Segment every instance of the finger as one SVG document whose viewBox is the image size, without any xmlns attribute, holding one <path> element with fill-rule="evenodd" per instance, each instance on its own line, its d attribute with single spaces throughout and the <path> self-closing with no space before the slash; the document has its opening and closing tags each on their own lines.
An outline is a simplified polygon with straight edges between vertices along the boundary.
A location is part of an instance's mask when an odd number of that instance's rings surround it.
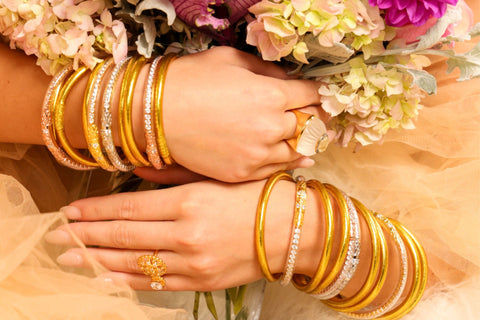
<svg viewBox="0 0 480 320">
<path fill-rule="evenodd" d="M 286 103 L 283 110 L 289 110 L 301 107 L 312 105 L 319 105 L 321 97 L 317 90 L 321 87 L 321 82 L 310 80 L 277 80 L 282 89 L 282 91 L 286 93 Z"/>
<path fill-rule="evenodd" d="M 99 263 L 110 271 L 128 273 L 133 273 L 144 274 L 137 262 L 140 257 L 146 255 L 154 255 L 155 252 L 151 250 L 122 250 L 106 248 L 71 248 L 57 258 L 57 262 L 66 266 L 82 268 L 91 268 L 95 263 Z M 155 254 L 162 259 L 167 266 L 167 272 L 170 274 L 185 274 L 189 271 L 185 267 L 187 264 L 183 256 L 176 254 L 175 252 L 162 250 Z"/>
<path fill-rule="evenodd" d="M 280 142 L 273 145 L 269 148 L 268 157 L 260 164 L 266 166 L 272 164 L 278 164 L 278 165 L 291 163 L 303 157 L 302 155 L 298 153 L 284 141 L 280 141 Z"/>
<path fill-rule="evenodd" d="M 88 246 L 99 246 L 109 248 L 113 248 L 147 250 L 151 248 L 160 248 L 166 250 L 173 250 L 176 242 L 174 238 L 173 226 L 174 222 L 170 221 L 158 222 L 126 221 L 101 221 L 97 222 L 81 222 L 64 225 L 49 233 L 45 237 L 47 241 L 54 244 L 67 245 L 75 245 L 76 243 L 71 233 L 82 243 Z"/>
<path fill-rule="evenodd" d="M 173 166 L 163 170 L 157 170 L 153 168 L 149 167 L 140 167 L 135 169 L 134 172 L 136 175 L 144 179 L 160 184 L 174 184 L 176 185 L 189 183 L 199 181 L 206 179 L 206 177 L 193 172 L 181 166 Z"/>
<path fill-rule="evenodd" d="M 181 187 L 174 187 L 165 189 L 123 193 L 99 197 L 95 197 L 78 200 L 61 209 L 69 219 L 84 221 L 115 220 L 137 220 L 141 221 L 174 220 L 179 212 L 179 201 L 176 200 L 182 193 L 177 189 Z"/>
<path fill-rule="evenodd" d="M 139 290 L 152 291 L 151 284 L 151 278 L 148 276 L 134 273 L 110 272 L 99 275 L 98 279 L 110 283 L 123 285 L 127 285 L 135 290 Z M 169 274 L 168 273 L 163 277 L 166 283 L 165 287 L 162 291 L 209 291 L 211 290 L 204 287 L 206 286 L 199 286 L 197 283 L 193 282 L 191 278 L 183 275 Z"/>
<path fill-rule="evenodd" d="M 286 70 L 280 66 L 272 62 L 266 61 L 259 57 L 239 50 L 236 50 L 228 55 L 229 59 L 228 62 L 233 65 L 246 69 L 256 74 L 281 79 L 289 79 L 292 78 L 288 75 Z"/>
<path fill-rule="evenodd" d="M 298 168 L 307 168 L 312 166 L 316 163 L 314 160 L 308 157 L 302 157 L 294 161 L 286 163 L 274 164 L 267 165 L 260 168 L 255 172 L 252 179 L 257 180 L 264 179 L 270 176 L 274 173 L 280 171 L 292 170 Z"/>
</svg>

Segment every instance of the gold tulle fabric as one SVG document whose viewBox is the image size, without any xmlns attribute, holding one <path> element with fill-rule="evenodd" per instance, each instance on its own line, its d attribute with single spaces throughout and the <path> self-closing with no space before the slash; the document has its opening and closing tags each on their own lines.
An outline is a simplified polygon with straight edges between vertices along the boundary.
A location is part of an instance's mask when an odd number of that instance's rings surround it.
<svg viewBox="0 0 480 320">
<path fill-rule="evenodd" d="M 428 255 L 430 273 L 429 285 L 422 301 L 405 319 L 451 319 L 480 320 L 480 179 L 480 79 L 462 83 L 456 82 L 456 75 L 445 76 L 445 61 L 437 59 L 430 69 L 439 80 L 439 93 L 427 98 L 414 130 L 394 132 L 388 134 L 383 144 L 364 147 L 357 153 L 333 146 L 315 157 L 316 165 L 313 169 L 298 170 L 299 174 L 333 184 L 361 201 L 371 209 L 399 220 L 417 235 Z M 0 315 L 0 319 L 190 319 L 189 313 L 181 310 L 156 307 L 151 304 L 165 305 L 164 301 L 170 301 L 172 307 L 188 305 L 192 298 L 192 294 L 142 293 L 141 301 L 133 290 L 106 283 L 95 276 L 102 272 L 101 265 L 84 274 L 59 267 L 54 260 L 63 248 L 47 245 L 43 239 L 45 232 L 60 223 L 66 223 L 65 218 L 56 210 L 76 198 L 85 196 L 85 189 L 91 194 L 103 194 L 117 182 L 105 176 L 73 171 L 57 166 L 43 147 L 0 144 Z M 340 315 L 323 306 L 320 302 L 289 287 L 285 288 L 274 284 L 267 286 L 261 319 L 341 319 Z M 109 182 L 101 184 L 94 183 L 95 179 Z"/>
<path fill-rule="evenodd" d="M 480 79 L 460 83 L 456 81 L 458 74 L 445 75 L 446 69 L 445 60 L 434 59 L 430 70 L 439 80 L 439 93 L 424 100 L 425 107 L 421 112 L 415 130 L 405 130 L 388 134 L 383 144 L 364 147 L 358 153 L 332 146 L 324 153 L 315 156 L 316 166 L 312 169 L 296 170 L 299 174 L 333 184 L 364 203 L 369 208 L 400 221 L 416 235 L 426 250 L 429 264 L 429 283 L 423 299 L 413 311 L 402 319 L 461 319 L 480 320 L 480 306 L 478 302 L 480 295 Z M 268 288 L 262 314 L 265 319 L 339 319 L 339 315 L 308 298 L 298 299 L 296 291 L 275 285 Z M 281 314 L 288 314 L 289 318 L 284 318 Z"/>
</svg>

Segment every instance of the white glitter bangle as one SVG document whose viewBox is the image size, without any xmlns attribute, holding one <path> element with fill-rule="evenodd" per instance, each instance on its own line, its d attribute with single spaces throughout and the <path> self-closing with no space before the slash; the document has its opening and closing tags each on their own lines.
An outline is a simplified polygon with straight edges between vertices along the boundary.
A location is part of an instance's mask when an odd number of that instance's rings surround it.
<svg viewBox="0 0 480 320">
<path fill-rule="evenodd" d="M 359 262 L 360 248 L 360 240 L 361 234 L 358 215 L 357 211 L 350 197 L 343 193 L 336 196 L 338 197 L 343 196 L 346 205 L 350 223 L 350 236 L 347 254 L 345 261 L 339 274 L 334 281 L 323 290 L 317 293 L 312 294 L 313 297 L 323 300 L 329 299 L 339 294 L 346 286 L 355 274 Z M 341 202 L 338 206 L 342 207 Z"/>
<path fill-rule="evenodd" d="M 96 66 L 91 75 L 85 92 L 85 96 L 83 104 L 83 125 L 88 149 L 93 157 L 102 169 L 109 171 L 117 171 L 116 167 L 106 158 L 100 142 L 99 131 L 97 124 L 96 107 L 102 80 L 105 73 L 112 64 L 113 62 L 113 58 L 105 60 Z"/>
<path fill-rule="evenodd" d="M 392 295 L 385 303 L 371 311 L 367 311 L 364 309 L 357 311 L 359 312 L 346 313 L 346 315 L 352 318 L 373 319 L 380 317 L 394 308 L 402 295 L 407 282 L 408 272 L 408 261 L 406 248 L 404 242 L 395 227 L 390 221 L 390 220 L 381 214 L 375 213 L 375 216 L 381 224 L 383 224 L 389 231 L 394 240 L 400 255 L 400 280 Z"/>
<path fill-rule="evenodd" d="M 48 149 L 58 162 L 63 165 L 76 170 L 90 170 L 95 168 L 78 162 L 71 158 L 60 146 L 55 139 L 53 119 L 53 114 L 55 109 L 55 105 L 63 82 L 65 82 L 66 78 L 72 73 L 73 69 L 71 64 L 64 68 L 53 77 L 47 90 L 42 107 L 41 123 L 42 137 L 45 144 Z"/>
<path fill-rule="evenodd" d="M 306 207 L 307 193 L 307 187 L 304 176 L 298 176 L 296 179 L 296 192 L 294 214 L 289 251 L 287 256 L 287 260 L 284 272 L 280 280 L 280 284 L 284 286 L 288 285 L 292 278 L 295 267 L 296 261 L 296 257 L 298 252 L 301 232 L 303 224 Z"/>
<path fill-rule="evenodd" d="M 111 111 L 113 102 L 112 95 L 114 88 L 116 82 L 122 69 L 131 57 L 127 57 L 115 66 L 112 72 L 103 96 L 103 101 L 101 111 L 101 140 L 110 161 L 119 171 L 132 171 L 135 167 L 127 159 L 123 160 L 118 153 L 113 141 L 112 132 L 112 116 Z"/>
<path fill-rule="evenodd" d="M 146 148 L 146 152 L 149 160 L 152 165 L 155 169 L 163 169 L 166 167 L 160 156 L 157 145 L 154 128 L 153 115 L 153 111 L 152 107 L 154 104 L 155 98 L 155 94 L 159 94 L 154 92 L 153 87 L 154 80 L 156 76 L 159 62 L 163 57 L 158 55 L 153 61 L 150 66 L 144 96 L 144 122 L 145 138 L 147 143 Z"/>
</svg>

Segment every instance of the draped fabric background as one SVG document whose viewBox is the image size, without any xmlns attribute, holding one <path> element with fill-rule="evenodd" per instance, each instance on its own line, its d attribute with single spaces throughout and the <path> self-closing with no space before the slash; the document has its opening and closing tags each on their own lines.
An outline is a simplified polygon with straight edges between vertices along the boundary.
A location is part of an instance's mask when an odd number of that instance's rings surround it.
<svg viewBox="0 0 480 320">
<path fill-rule="evenodd" d="M 479 320 L 480 314 L 480 195 L 480 79 L 458 84 L 454 75 L 445 75 L 446 66 L 443 60 L 437 58 L 430 69 L 439 80 L 439 94 L 427 98 L 414 130 L 389 133 L 383 144 L 364 147 L 357 153 L 333 146 L 315 158 L 317 164 L 313 169 L 297 170 L 299 174 L 333 184 L 361 201 L 371 209 L 399 220 L 415 233 L 425 248 L 429 259 L 430 279 L 425 296 L 417 308 L 403 319 L 438 320 L 445 319 Z M 58 166 L 43 147 L 0 144 L 0 244 L 0 319 L 189 319 L 189 313 L 172 308 L 190 307 L 193 295 L 189 293 L 140 293 L 140 298 L 130 289 L 103 282 L 94 276 L 103 272 L 100 265 L 88 273 L 60 268 L 54 261 L 63 248 L 49 246 L 42 239 L 48 229 L 67 221 L 56 210 L 76 198 L 85 196 L 87 188 L 90 195 L 106 193 L 119 181 L 99 171 L 92 174 L 72 171 Z M 291 287 L 283 288 L 276 284 L 267 285 L 261 319 L 342 319 L 339 314 L 330 310 L 317 301 Z M 480 2 L 469 1 L 476 15 L 480 13 Z"/>
</svg>

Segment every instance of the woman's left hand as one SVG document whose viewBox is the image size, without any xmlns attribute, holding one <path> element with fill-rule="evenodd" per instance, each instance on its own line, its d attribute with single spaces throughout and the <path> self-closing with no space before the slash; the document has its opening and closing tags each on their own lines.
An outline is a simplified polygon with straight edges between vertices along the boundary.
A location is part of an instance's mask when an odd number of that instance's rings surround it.
<svg viewBox="0 0 480 320">
<path fill-rule="evenodd" d="M 115 280 L 125 282 L 135 289 L 150 290 L 150 278 L 144 275 L 137 265 L 137 259 L 143 255 L 151 255 L 158 249 L 158 256 L 167 263 L 166 290 L 197 290 L 202 291 L 217 290 L 251 282 L 263 277 L 257 261 L 254 243 L 255 217 L 258 198 L 265 181 L 259 181 L 237 184 L 230 184 L 207 180 L 167 189 L 119 194 L 79 200 L 64 209 L 67 217 L 78 222 L 62 226 L 47 235 L 47 241 L 58 244 L 75 245 L 68 228 L 87 246 L 99 246 L 86 249 L 72 248 L 59 258 L 59 262 L 70 266 L 89 267 L 85 254 L 89 254 L 112 272 L 102 276 Z M 272 272 L 282 272 L 289 244 L 290 228 L 295 197 L 295 187 L 293 183 L 280 180 L 270 198 L 266 228 L 266 249 Z"/>
</svg>

